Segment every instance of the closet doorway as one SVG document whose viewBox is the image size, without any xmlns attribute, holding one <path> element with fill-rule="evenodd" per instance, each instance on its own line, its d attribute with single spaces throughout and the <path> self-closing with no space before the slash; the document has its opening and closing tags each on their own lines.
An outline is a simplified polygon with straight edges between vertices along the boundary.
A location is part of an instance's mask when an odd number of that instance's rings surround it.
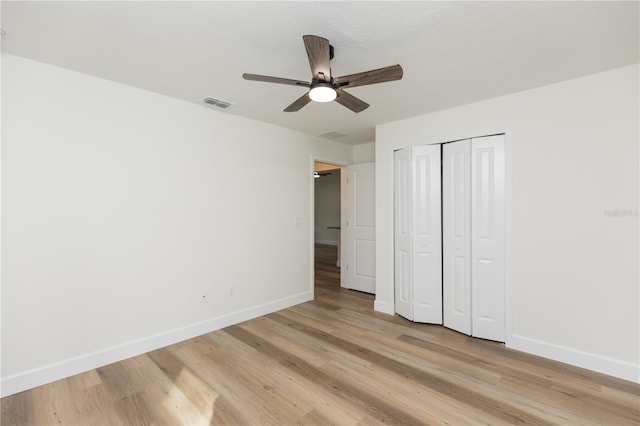
<svg viewBox="0 0 640 426">
<path fill-rule="evenodd" d="M 411 146 L 394 152 L 394 261 L 395 309 L 398 314 L 412 321 L 440 324 L 469 335 L 504 342 L 506 333 L 505 278 L 505 212 L 506 170 L 504 138 L 503 134 L 468 139 L 440 144 Z"/>
</svg>

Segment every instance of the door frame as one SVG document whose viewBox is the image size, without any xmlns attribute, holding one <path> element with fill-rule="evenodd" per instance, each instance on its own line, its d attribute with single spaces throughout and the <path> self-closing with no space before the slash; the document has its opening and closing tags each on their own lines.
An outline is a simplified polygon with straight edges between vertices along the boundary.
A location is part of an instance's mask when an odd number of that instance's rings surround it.
<svg viewBox="0 0 640 426">
<path fill-rule="evenodd" d="M 321 162 L 335 165 L 341 168 L 345 167 L 349 164 L 340 160 L 333 159 L 328 157 L 316 156 L 312 154 L 309 158 L 308 174 L 310 194 L 309 205 L 309 230 L 308 228 L 310 245 L 309 250 L 310 255 L 309 260 L 309 269 L 310 273 L 309 280 L 309 290 L 313 300 L 314 298 L 315 278 L 315 181 L 313 176 L 315 167 L 314 166 L 314 162 Z M 342 205 L 341 207 L 341 221 L 342 219 Z"/>
<path fill-rule="evenodd" d="M 513 331 L 513 320 L 512 301 L 513 297 L 512 238 L 512 230 L 513 218 L 512 213 L 513 199 L 512 182 L 513 178 L 512 161 L 512 130 L 508 128 L 499 128 L 461 134 L 454 134 L 450 137 L 439 138 L 435 141 L 431 138 L 427 138 L 422 142 L 417 138 L 413 138 L 405 143 L 398 143 L 389 147 L 390 154 L 387 159 L 389 170 L 390 186 L 393 196 L 394 180 L 394 151 L 414 145 L 429 145 L 440 144 L 462 140 L 497 135 L 504 135 L 505 163 L 505 266 L 505 345 L 511 346 Z M 388 207 L 390 213 L 385 224 L 376 223 L 377 227 L 385 227 L 391 237 L 391 251 L 386 261 L 393 278 L 394 264 L 394 256 L 395 250 L 393 245 L 394 221 L 393 202 Z M 374 305 L 374 310 L 393 315 L 395 314 L 395 282 L 392 287 L 390 306 L 386 302 L 375 300 Z M 377 174 L 376 179 L 381 178 Z"/>
</svg>

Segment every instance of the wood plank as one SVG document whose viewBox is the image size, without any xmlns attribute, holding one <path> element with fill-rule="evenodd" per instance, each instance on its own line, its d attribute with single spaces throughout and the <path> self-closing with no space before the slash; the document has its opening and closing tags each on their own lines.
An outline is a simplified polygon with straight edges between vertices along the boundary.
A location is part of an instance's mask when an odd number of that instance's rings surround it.
<svg viewBox="0 0 640 426">
<path fill-rule="evenodd" d="M 450 397 L 460 401 L 472 407 L 480 409 L 490 415 L 511 423 L 549 424 L 545 420 L 510 403 L 494 399 L 482 393 L 467 388 L 456 383 L 452 380 L 446 380 L 439 375 L 427 371 L 367 348 L 352 341 L 357 338 L 352 334 L 350 341 L 325 332 L 308 324 L 294 324 L 289 321 L 287 324 L 296 328 L 314 338 L 323 340 L 327 343 L 340 348 L 350 353 L 355 354 L 373 364 L 381 366 L 408 380 L 415 380 Z M 281 318 L 278 314 L 270 316 L 275 319 Z M 487 387 L 487 391 L 492 390 Z"/>
<path fill-rule="evenodd" d="M 260 352 L 278 360 L 280 364 L 307 378 L 328 388 L 332 388 L 334 392 L 355 405 L 362 408 L 380 421 L 395 424 L 419 424 L 419 420 L 386 403 L 386 402 L 358 389 L 354 384 L 342 377 L 335 375 L 328 374 L 314 367 L 302 359 L 279 349 L 260 337 L 248 332 L 239 326 L 233 326 L 225 330 L 235 337 L 251 345 L 255 348 L 260 348 Z"/>
</svg>

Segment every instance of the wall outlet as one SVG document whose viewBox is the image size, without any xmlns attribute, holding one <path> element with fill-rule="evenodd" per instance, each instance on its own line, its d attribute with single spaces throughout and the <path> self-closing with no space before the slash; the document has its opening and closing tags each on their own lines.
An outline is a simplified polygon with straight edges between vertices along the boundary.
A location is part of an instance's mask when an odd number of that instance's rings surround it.
<svg viewBox="0 0 640 426">
<path fill-rule="evenodd" d="M 203 290 L 201 293 L 201 297 L 200 302 L 202 303 L 206 303 L 208 300 L 208 290 Z"/>
<path fill-rule="evenodd" d="M 229 285 L 228 288 L 228 294 L 229 296 L 233 296 L 234 294 L 234 285 Z"/>
</svg>

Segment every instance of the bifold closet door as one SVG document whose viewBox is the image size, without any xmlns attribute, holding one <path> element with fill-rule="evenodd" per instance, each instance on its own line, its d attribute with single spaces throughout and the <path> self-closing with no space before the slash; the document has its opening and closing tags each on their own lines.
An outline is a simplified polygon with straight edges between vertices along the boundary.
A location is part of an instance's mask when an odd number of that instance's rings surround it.
<svg viewBox="0 0 640 426">
<path fill-rule="evenodd" d="M 408 319 L 413 321 L 413 289 L 411 275 L 411 190 L 411 148 L 404 148 L 394 152 L 394 274 L 395 312 Z"/>
<path fill-rule="evenodd" d="M 436 145 L 421 145 L 412 147 L 412 201 L 412 277 L 414 293 L 414 321 L 425 323 L 442 324 L 442 251 L 441 228 L 441 144 Z"/>
<path fill-rule="evenodd" d="M 421 145 L 398 150 L 394 155 L 394 250 L 395 308 L 397 314 L 413 321 L 429 323 L 442 324 L 441 213 L 441 145 Z"/>
<path fill-rule="evenodd" d="M 472 303 L 472 336 L 504 342 L 505 338 L 505 168 L 504 135 L 497 135 L 472 139 L 471 146 L 471 212 L 471 241 L 472 259 L 471 263 Z"/>
<path fill-rule="evenodd" d="M 398 314 L 413 321 L 441 324 L 466 334 L 497 341 L 505 341 L 505 170 L 504 135 L 463 140 L 442 145 L 419 145 L 399 150 L 394 153 L 394 246 L 395 309 Z"/>
<path fill-rule="evenodd" d="M 467 140 L 445 144 L 443 148 L 443 281 L 444 325 L 460 332 L 476 337 L 505 342 L 505 177 L 504 134 Z"/>
<path fill-rule="evenodd" d="M 442 201 L 443 269 L 443 304 L 444 326 L 471 336 L 472 331 L 471 300 L 471 148 L 471 139 L 444 144 L 443 148 L 442 187 L 443 194 Z"/>
</svg>

